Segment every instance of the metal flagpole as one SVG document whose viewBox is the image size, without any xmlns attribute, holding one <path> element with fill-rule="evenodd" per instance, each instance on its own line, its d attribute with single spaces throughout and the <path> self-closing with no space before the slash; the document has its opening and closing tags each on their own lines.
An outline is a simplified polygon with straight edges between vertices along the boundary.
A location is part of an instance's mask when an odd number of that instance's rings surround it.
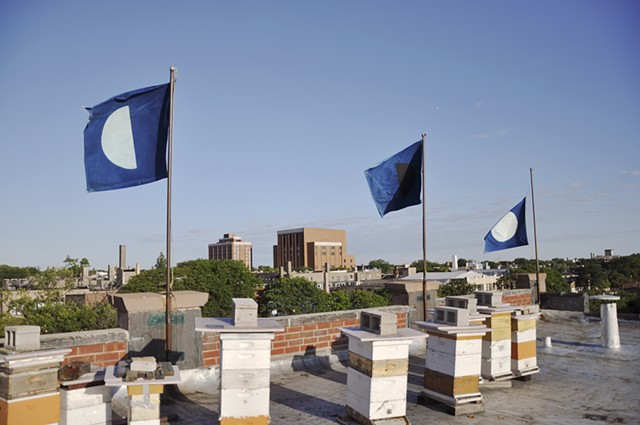
<svg viewBox="0 0 640 425">
<path fill-rule="evenodd" d="M 423 251 L 423 320 L 427 321 L 427 278 L 426 241 L 426 182 L 425 178 L 426 158 L 426 133 L 422 133 L 422 205 L 422 225 L 423 233 L 422 237 Z"/>
<path fill-rule="evenodd" d="M 165 349 L 165 360 L 170 362 L 171 344 L 171 305 L 172 301 L 171 286 L 172 281 L 171 266 L 172 262 L 171 249 L 171 210 L 172 166 L 173 134 L 173 107 L 175 83 L 175 79 L 176 67 L 170 67 L 170 91 L 169 114 L 168 149 L 167 169 L 168 173 L 167 180 L 167 218 L 166 241 L 166 291 L 165 295 L 166 301 L 166 326 Z"/>
<path fill-rule="evenodd" d="M 539 275 L 540 277 L 539 268 L 538 245 L 537 238 L 536 215 L 535 202 L 534 188 L 533 179 L 533 168 L 530 168 L 530 178 L 531 184 L 532 204 L 533 218 L 534 232 L 534 239 L 536 266 L 536 291 L 537 303 L 540 304 L 540 290 Z"/>
</svg>

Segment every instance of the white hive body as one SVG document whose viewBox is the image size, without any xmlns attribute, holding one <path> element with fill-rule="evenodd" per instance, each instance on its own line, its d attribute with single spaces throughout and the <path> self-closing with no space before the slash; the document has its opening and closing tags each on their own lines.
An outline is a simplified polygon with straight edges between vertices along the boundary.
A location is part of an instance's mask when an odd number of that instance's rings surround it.
<svg viewBox="0 0 640 425">
<path fill-rule="evenodd" d="M 359 422 L 369 424 L 377 421 L 406 419 L 406 405 L 409 346 L 414 339 L 425 338 L 426 334 L 406 328 L 397 329 L 397 316 L 391 313 L 372 311 L 362 312 L 360 328 L 343 328 L 342 332 L 349 337 L 349 367 L 347 377 L 347 391 L 346 408 L 349 415 Z"/>
<path fill-rule="evenodd" d="M 257 318 L 257 304 L 254 300 L 233 298 L 233 315 L 231 319 L 217 318 L 196 318 L 196 331 L 220 333 L 220 394 L 219 419 L 220 425 L 232 424 L 237 425 L 268 425 L 270 420 L 269 406 L 270 394 L 271 341 L 275 338 L 275 332 L 284 331 L 283 327 L 273 319 Z"/>
<path fill-rule="evenodd" d="M 536 330 L 539 314 L 534 312 L 530 307 L 529 309 L 517 309 L 512 313 L 511 322 L 511 336 L 512 342 L 511 365 L 511 369 L 514 376 L 519 378 L 529 376 L 539 372 L 537 364 L 536 337 Z"/>
<path fill-rule="evenodd" d="M 485 325 L 480 324 L 476 314 L 471 315 L 468 308 L 454 307 L 450 305 L 462 305 L 473 308 L 476 303 L 463 300 L 450 299 L 446 307 L 436 307 L 434 321 L 415 323 L 426 331 L 428 335 L 424 377 L 424 387 L 421 396 L 438 401 L 455 408 L 459 408 L 463 405 L 470 406 L 473 412 L 480 412 L 484 411 L 479 385 L 482 362 L 482 339 L 489 330 Z"/>
</svg>

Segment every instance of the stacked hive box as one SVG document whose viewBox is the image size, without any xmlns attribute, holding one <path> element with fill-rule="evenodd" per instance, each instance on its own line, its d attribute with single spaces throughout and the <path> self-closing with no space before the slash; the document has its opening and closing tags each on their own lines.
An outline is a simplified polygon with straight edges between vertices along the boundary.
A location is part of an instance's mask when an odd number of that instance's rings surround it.
<svg viewBox="0 0 640 425">
<path fill-rule="evenodd" d="M 10 326 L 5 328 L 5 347 L 0 355 L 0 425 L 43 425 L 58 424 L 60 417 L 60 401 L 57 371 L 69 349 L 53 350 L 39 350 L 40 344 L 40 328 L 36 326 Z"/>
<path fill-rule="evenodd" d="M 502 303 L 502 294 L 498 292 L 476 292 L 475 295 L 479 305 L 478 312 L 486 316 L 485 323 L 492 331 L 483 337 L 482 346 L 482 361 L 481 374 L 483 378 L 492 381 L 508 380 L 513 378 L 513 374 L 511 370 L 511 316 L 514 309 L 510 305 Z"/>
<path fill-rule="evenodd" d="M 234 315 L 232 320 L 217 318 L 196 318 L 196 331 L 220 333 L 221 350 L 220 359 L 220 425 L 268 425 L 269 421 L 271 341 L 274 337 L 274 333 L 285 330 L 273 319 L 257 319 L 257 304 L 251 299 L 233 299 Z"/>
<path fill-rule="evenodd" d="M 528 377 L 540 371 L 537 365 L 536 344 L 536 326 L 539 315 L 533 308 L 515 310 L 512 314 L 511 321 L 511 337 L 512 341 L 511 350 L 511 369 L 515 377 L 520 378 Z"/>
<path fill-rule="evenodd" d="M 104 386 L 104 371 L 94 372 L 82 376 L 76 380 L 61 382 L 60 394 L 61 404 L 61 412 L 60 425 L 73 425 L 77 424 L 90 425 L 104 425 L 111 424 L 112 417 L 111 398 L 111 388 Z"/>
<path fill-rule="evenodd" d="M 425 365 L 423 397 L 436 400 L 454 408 L 454 414 L 478 412 L 484 411 L 479 385 L 481 365 L 482 337 L 489 331 L 485 325 L 470 325 L 469 320 L 469 310 L 452 307 L 437 307 L 435 311 L 435 320 L 431 322 L 416 322 L 417 325 L 425 329 L 428 334 L 428 339 Z"/>
<path fill-rule="evenodd" d="M 406 402 L 409 346 L 414 339 L 426 338 L 426 334 L 406 328 L 397 329 L 396 314 L 378 311 L 362 311 L 361 316 L 361 328 L 344 328 L 340 330 L 349 337 L 349 366 L 347 376 L 347 397 L 346 410 L 351 417 L 364 424 L 373 424 L 394 419 L 406 424 Z"/>
</svg>

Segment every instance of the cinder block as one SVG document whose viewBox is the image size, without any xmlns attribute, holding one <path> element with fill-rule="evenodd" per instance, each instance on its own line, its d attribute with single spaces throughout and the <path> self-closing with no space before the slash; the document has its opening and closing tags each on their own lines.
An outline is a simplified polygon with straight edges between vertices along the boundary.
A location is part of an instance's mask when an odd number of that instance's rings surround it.
<svg viewBox="0 0 640 425">
<path fill-rule="evenodd" d="M 105 403 L 101 404 L 70 409 L 61 409 L 60 414 L 60 425 L 74 425 L 78 424 L 87 425 L 102 425 L 111 424 L 112 414 L 112 410 L 111 403 Z"/>
<path fill-rule="evenodd" d="M 369 310 L 369 311 L 361 311 L 361 329 L 370 332 L 382 335 L 395 335 L 397 332 L 397 315 L 393 313 Z"/>
<path fill-rule="evenodd" d="M 469 310 L 470 314 L 477 314 L 477 300 L 478 299 L 464 296 L 447 296 L 445 299 L 445 306 L 460 308 Z"/>
<path fill-rule="evenodd" d="M 247 298 L 232 298 L 233 306 L 233 324 L 238 327 L 257 327 L 257 313 L 258 305 L 253 299 Z"/>
<path fill-rule="evenodd" d="M 98 386 L 88 387 L 71 390 L 60 389 L 61 409 L 77 409 L 89 406 L 94 406 L 111 402 L 111 388 L 103 385 Z"/>
<path fill-rule="evenodd" d="M 478 305 L 483 306 L 495 307 L 499 306 L 503 304 L 502 299 L 502 292 L 480 291 L 475 292 L 475 296 L 477 300 Z"/>
<path fill-rule="evenodd" d="M 434 322 L 439 323 L 460 327 L 469 326 L 469 310 L 460 308 L 450 307 L 436 307 L 435 312 L 435 318 Z"/>
<path fill-rule="evenodd" d="M 40 326 L 34 326 L 22 325 L 20 326 L 9 326 L 5 327 L 5 348 L 17 351 L 31 351 L 40 349 Z"/>
</svg>

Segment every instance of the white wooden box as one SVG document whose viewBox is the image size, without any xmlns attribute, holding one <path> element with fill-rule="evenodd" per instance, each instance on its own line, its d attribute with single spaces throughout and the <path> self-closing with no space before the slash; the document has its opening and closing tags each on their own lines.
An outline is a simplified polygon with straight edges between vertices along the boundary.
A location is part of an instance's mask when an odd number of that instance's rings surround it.
<svg viewBox="0 0 640 425">
<path fill-rule="evenodd" d="M 461 376 L 480 375 L 481 367 L 481 354 L 458 355 L 448 354 L 428 349 L 425 364 L 425 368 L 451 376 L 457 377 Z"/>
<path fill-rule="evenodd" d="M 349 338 L 349 343 L 348 347 L 350 351 L 371 360 L 387 360 L 408 358 L 410 341 L 405 340 L 399 341 L 398 340 L 380 341 L 361 341 L 356 338 Z"/>
<path fill-rule="evenodd" d="M 384 401 L 389 399 L 406 400 L 407 386 L 407 375 L 371 378 L 356 370 L 348 367 L 347 378 L 347 387 L 358 394 L 363 398 L 368 399 L 373 402 Z"/>
<path fill-rule="evenodd" d="M 269 388 L 270 382 L 270 369 L 238 369 L 236 370 L 232 369 L 230 370 L 225 370 L 220 377 L 222 389 L 241 389 L 245 388 L 248 389 Z"/>
<path fill-rule="evenodd" d="M 242 417 L 265 416 L 269 416 L 269 401 L 270 393 L 269 388 L 262 388 L 258 389 L 220 389 L 220 418 L 231 417 L 237 418 Z"/>
<path fill-rule="evenodd" d="M 220 351 L 221 360 L 220 365 L 222 370 L 270 369 L 270 360 L 271 350 L 250 350 L 252 351 L 236 350 L 223 349 Z"/>
<path fill-rule="evenodd" d="M 352 391 L 348 389 L 347 394 L 347 405 L 365 417 L 371 420 L 383 419 L 388 418 L 401 417 L 406 415 L 406 397 L 398 400 L 390 399 L 383 401 L 371 402 Z"/>
<path fill-rule="evenodd" d="M 456 355 L 473 355 L 475 354 L 480 355 L 482 351 L 481 338 L 470 340 L 455 340 L 447 338 L 440 338 L 430 334 L 427 344 L 429 350 Z"/>
</svg>

